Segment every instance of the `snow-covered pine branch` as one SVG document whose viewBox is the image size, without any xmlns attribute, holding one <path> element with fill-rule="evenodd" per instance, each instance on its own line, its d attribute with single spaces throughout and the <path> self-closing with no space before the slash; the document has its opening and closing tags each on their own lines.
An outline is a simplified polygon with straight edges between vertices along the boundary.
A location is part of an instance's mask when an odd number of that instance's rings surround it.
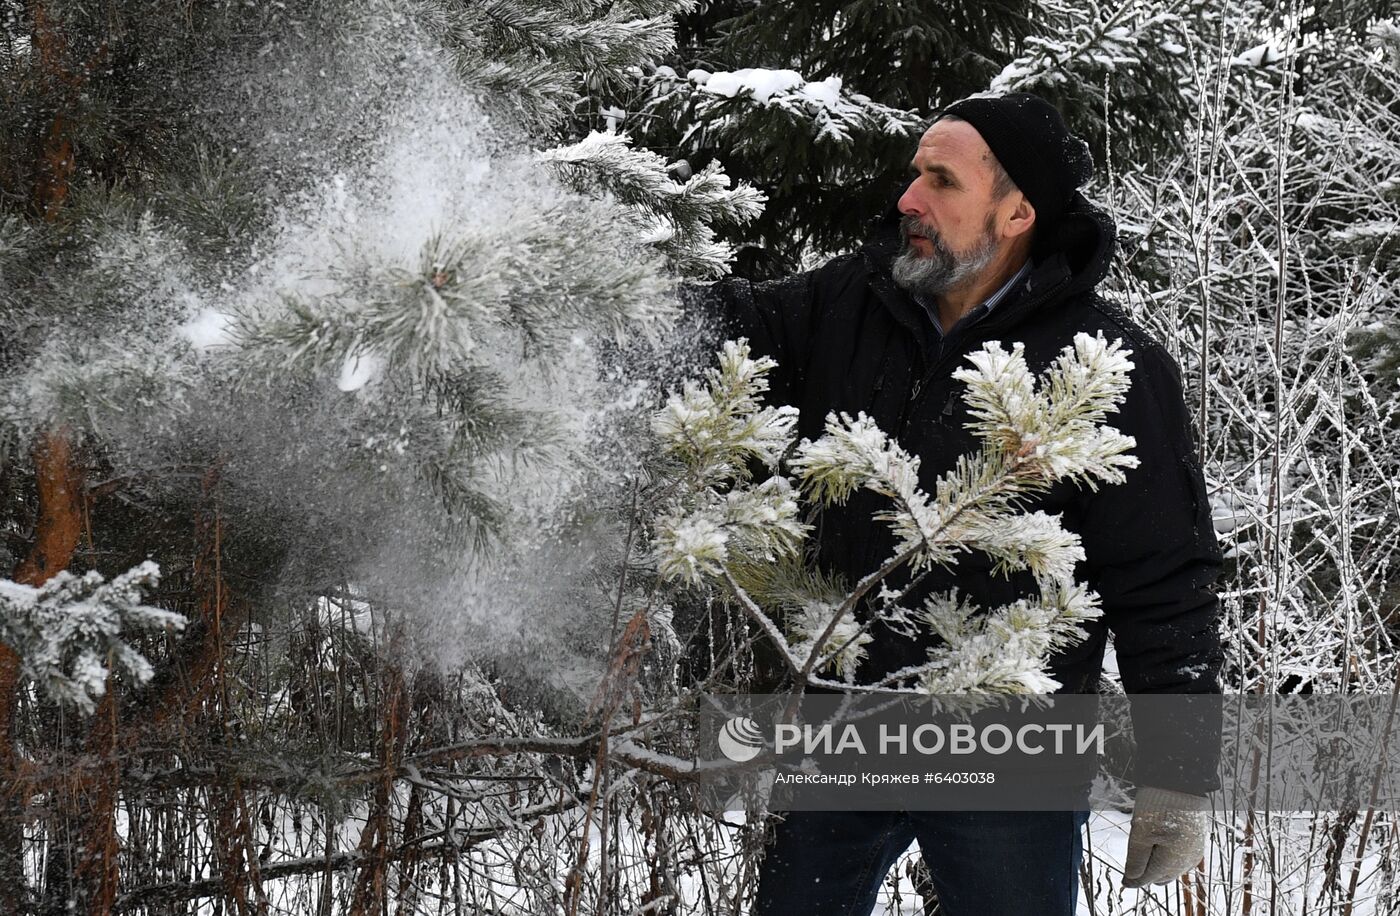
<svg viewBox="0 0 1400 916">
<path fill-rule="evenodd" d="M 720 581 L 743 592 L 730 567 L 751 573 L 764 565 L 787 568 L 787 582 L 776 587 L 757 576 L 762 597 L 782 595 L 777 607 L 762 607 L 747 593 L 737 596 L 771 633 L 778 610 L 785 612 L 782 646 L 795 672 L 832 665 L 839 677 L 853 673 L 870 638 L 853 614 L 859 599 L 907 561 L 916 570 L 955 564 L 958 554 L 972 548 L 991 555 L 1003 572 L 1030 569 L 1040 586 L 1040 598 L 989 609 L 971 608 L 949 595 L 935 597 L 914 614 L 898 606 L 899 595 L 880 590 L 880 614 L 903 626 L 920 620 L 946 641 L 930 653 L 928 664 L 901 672 L 900 681 L 934 693 L 1033 692 L 1055 688 L 1044 669 L 1052 652 L 1085 636 L 1081 623 L 1100 614 L 1096 596 L 1071 578 L 1082 553 L 1079 537 L 1063 528 L 1057 516 L 1020 511 L 1022 501 L 1064 479 L 1088 486 L 1119 483 L 1138 460 L 1126 453 L 1134 441 L 1102 423 L 1127 392 L 1132 364 L 1121 344 L 1080 333 L 1038 380 L 1028 371 L 1020 344 L 1009 351 L 990 341 L 954 377 L 966 384 L 973 429 L 985 444 L 981 453 L 964 457 L 937 482 L 933 498 L 919 488 L 919 463 L 866 416 L 829 415 L 824 436 L 800 444 L 784 470 L 779 463 L 791 443 L 795 411 L 758 405 L 772 360 L 750 360 L 746 341 L 727 342 L 705 388 L 691 382 L 653 420 L 665 452 L 683 466 L 682 493 L 657 519 L 654 551 L 661 576 L 693 582 Z M 894 556 L 849 594 L 836 595 L 826 580 L 791 568 L 801 555 L 808 527 L 797 521 L 796 490 L 823 504 L 846 501 L 857 489 L 869 490 L 892 501 L 881 515 L 899 538 Z M 745 468 L 752 456 L 779 472 L 754 487 Z"/>
<path fill-rule="evenodd" d="M 662 576 L 697 582 L 704 576 L 719 576 L 733 549 L 745 556 L 768 560 L 793 555 L 807 528 L 797 521 L 797 502 L 789 480 L 776 475 L 756 486 L 744 486 L 750 481 L 749 462 L 754 459 L 775 470 L 782 452 L 790 445 L 797 418 L 795 407 L 761 407 L 759 399 L 767 387 L 766 374 L 777 364 L 769 358 L 751 359 L 746 340 L 726 342 L 719 354 L 719 367 L 706 370 L 706 386 L 688 381 L 653 418 L 653 430 L 661 441 L 664 453 L 682 467 L 687 496 L 668 509 L 657 524 L 657 563 Z"/>
<path fill-rule="evenodd" d="M 62 571 L 38 588 L 0 580 L 0 640 L 19 655 L 23 672 L 56 701 L 70 704 L 84 713 L 91 713 L 106 691 L 108 675 L 121 675 L 140 685 L 150 679 L 153 670 L 146 658 L 123 638 L 131 633 L 182 629 L 187 621 L 182 615 L 142 604 L 143 593 L 158 584 L 159 567 L 149 560 L 107 582 L 94 570 L 80 577 Z"/>
<path fill-rule="evenodd" d="M 521 213 L 492 232 L 464 227 L 452 235 L 437 234 L 427 240 L 413 265 L 381 261 L 345 264 L 328 282 L 325 294 L 285 299 L 283 314 L 267 322 L 243 322 L 239 336 L 246 347 L 269 345 L 281 351 L 288 367 L 329 369 L 367 352 L 393 370 L 419 377 L 460 370 L 481 339 L 508 328 L 544 352 L 568 340 L 572 332 L 586 326 L 614 336 L 674 317 L 675 307 L 659 278 L 646 262 L 618 263 L 616 235 L 581 213 L 550 207 L 531 213 Z"/>
<path fill-rule="evenodd" d="M 975 367 L 956 370 L 953 377 L 965 383 L 972 428 L 986 446 L 980 455 L 962 456 L 956 466 L 937 481 L 933 502 L 918 487 L 918 458 L 910 456 L 865 416 L 829 415 L 823 438 L 802 444 L 792 464 L 804 490 L 822 502 L 844 501 L 854 489 L 866 489 L 892 499 L 895 506 L 884 515 L 899 538 L 898 554 L 912 549 L 914 566 L 949 565 L 964 548 L 980 549 L 996 559 L 1004 570 L 1031 569 L 1041 580 L 1065 577 L 1081 555 L 1077 537 L 1061 529 L 1057 520 L 1041 514 L 1014 515 L 1019 499 L 1043 491 L 1062 478 L 1096 489 L 1098 482 L 1121 483 L 1124 469 L 1135 467 L 1138 459 L 1126 454 L 1134 440 L 1101 423 L 1126 392 L 1131 364 L 1120 344 L 1080 333 L 1037 383 L 1026 365 L 1020 343 L 1008 353 L 995 340 L 968 357 Z"/>
<path fill-rule="evenodd" d="M 936 653 L 918 679 L 919 686 L 930 695 L 953 695 L 995 693 L 1052 693 L 1060 684 L 1045 674 L 1045 660 L 1061 648 L 1072 646 L 1088 635 L 1081 625 L 1102 615 L 1096 594 L 1067 576 L 1042 581 L 1040 601 L 1019 600 L 981 614 L 976 606 L 960 600 L 955 592 L 930 596 L 913 616 L 944 639 L 949 649 Z"/>
<path fill-rule="evenodd" d="M 608 192 L 638 213 L 641 238 L 665 254 L 674 273 L 707 278 L 724 273 L 733 254 L 733 247 L 717 242 L 712 225 L 738 226 L 761 214 L 764 200 L 762 193 L 744 184 L 734 186 L 717 161 L 679 181 L 670 176 L 677 168 L 652 151 L 633 147 L 629 135 L 594 131 L 582 141 L 543 152 L 540 158 L 555 165 L 565 179 L 583 194 L 596 187 Z"/>
<path fill-rule="evenodd" d="M 567 116 L 578 99 L 582 80 L 610 77 L 628 68 L 646 65 L 675 48 L 674 13 L 678 5 L 641 2 L 588 6 L 563 0 L 523 3 L 515 0 L 463 3 L 452 0 L 432 0 L 425 14 L 453 53 L 455 69 L 466 84 L 488 94 L 495 104 L 509 106 L 516 117 L 534 127 L 552 126 Z"/>
<path fill-rule="evenodd" d="M 798 662 L 803 665 L 808 658 L 814 656 L 821 662 L 829 657 L 829 665 L 837 678 L 847 678 L 853 675 L 866 652 L 864 647 L 873 639 L 851 614 L 842 612 L 844 598 L 833 601 L 813 596 L 785 615 L 786 628 L 789 634 L 791 650 Z M 817 671 L 826 664 L 813 665 Z"/>
<path fill-rule="evenodd" d="M 660 68 L 655 77 L 671 84 L 657 89 L 659 99 L 673 92 L 694 104 L 693 125 L 682 143 L 688 147 L 719 145 L 740 152 L 760 149 L 777 131 L 789 136 L 796 130 L 819 145 L 839 147 L 851 144 L 853 137 L 874 132 L 901 137 L 913 135 L 922 122 L 916 113 L 886 106 L 844 87 L 840 76 L 809 82 L 793 69 L 748 69 L 715 73 L 696 69 L 683 78 Z"/>
<path fill-rule="evenodd" d="M 1024 346 L 1017 342 L 1009 353 L 994 341 L 969 357 L 975 368 L 956 369 L 952 377 L 969 385 L 966 401 L 975 420 L 971 427 L 982 439 L 1013 458 L 1018 474 L 1039 475 L 1045 483 L 1064 478 L 1096 488 L 1097 482 L 1122 483 L 1124 470 L 1138 466 L 1137 459 L 1125 453 L 1135 443 L 1112 428 L 1102 426 L 1108 414 L 1116 409 L 1129 387 L 1129 374 L 1133 366 L 1120 342 L 1078 333 L 1071 348 L 1066 348 L 1037 383 L 1033 380 L 1023 357 Z"/>
<path fill-rule="evenodd" d="M 672 393 L 663 408 L 653 417 L 653 429 L 668 454 L 684 463 L 688 471 L 708 487 L 748 478 L 747 462 L 754 457 L 773 470 L 792 439 L 798 414 L 796 407 L 763 407 L 759 399 L 768 388 L 767 375 L 777 364 L 770 358 L 751 359 L 747 340 L 726 341 L 718 355 L 718 367 L 705 370 L 706 386 L 688 380 L 680 393 Z"/>
</svg>

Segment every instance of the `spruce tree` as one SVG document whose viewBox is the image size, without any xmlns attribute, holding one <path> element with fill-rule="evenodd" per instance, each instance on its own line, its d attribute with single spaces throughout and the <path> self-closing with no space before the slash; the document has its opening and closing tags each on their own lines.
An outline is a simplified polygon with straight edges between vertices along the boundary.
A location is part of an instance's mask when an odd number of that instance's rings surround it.
<svg viewBox="0 0 1400 916">
<path fill-rule="evenodd" d="M 585 114 L 593 124 L 618 124 L 651 147 L 696 169 L 717 157 L 733 173 L 767 193 L 771 205 L 747 233 L 736 272 L 753 278 L 789 274 L 814 259 L 853 249 L 870 235 L 871 223 L 891 208 L 906 180 L 907 167 L 916 139 L 940 107 L 977 92 L 1032 91 L 1061 106 L 1074 132 L 1087 139 L 1102 170 L 1112 159 L 1142 164 L 1177 150 L 1199 92 L 1188 79 L 1193 58 L 1214 48 L 1218 17 L 1213 6 L 1196 3 L 1171 9 L 1135 0 L 1106 5 L 1013 0 L 990 4 L 830 2 L 806 4 L 705 3 L 681 18 L 679 49 L 663 65 L 637 73 L 635 86 Z"/>
</svg>

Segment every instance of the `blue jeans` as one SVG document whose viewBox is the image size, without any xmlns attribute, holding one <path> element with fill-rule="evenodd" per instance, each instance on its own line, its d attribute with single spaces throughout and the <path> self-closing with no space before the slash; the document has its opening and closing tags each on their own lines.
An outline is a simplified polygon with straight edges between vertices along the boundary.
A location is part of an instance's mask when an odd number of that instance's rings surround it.
<svg viewBox="0 0 1400 916">
<path fill-rule="evenodd" d="M 1017 812 L 979 811 L 848 812 L 842 811 L 802 811 L 789 813 L 777 829 L 761 867 L 757 900 L 751 916 L 868 916 L 875 905 L 878 889 L 889 869 L 914 840 L 918 841 L 945 916 L 1070 916 L 1074 915 L 1082 848 L 1081 833 L 1089 813 L 1085 810 Z"/>
</svg>

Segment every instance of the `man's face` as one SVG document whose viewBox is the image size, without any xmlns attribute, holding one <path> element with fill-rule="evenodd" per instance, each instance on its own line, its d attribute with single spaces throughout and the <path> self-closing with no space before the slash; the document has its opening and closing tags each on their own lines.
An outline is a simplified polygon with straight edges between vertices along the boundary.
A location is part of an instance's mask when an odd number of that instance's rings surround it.
<svg viewBox="0 0 1400 916">
<path fill-rule="evenodd" d="M 897 285 L 909 292 L 932 298 L 951 289 L 958 288 L 977 278 L 997 254 L 999 248 L 993 216 L 989 214 L 985 222 L 983 235 L 966 252 L 958 252 L 951 249 L 935 229 L 913 217 L 906 215 L 901 220 L 902 247 L 892 266 L 893 277 Z M 932 249 L 923 254 L 926 242 Z"/>
<path fill-rule="evenodd" d="M 997 225 L 1005 202 L 995 197 L 992 153 L 979 133 L 967 122 L 941 120 L 932 125 L 921 139 L 911 166 L 917 173 L 899 201 L 903 247 L 894 264 L 894 278 L 902 288 L 931 297 L 974 281 L 995 258 L 1002 244 Z"/>
</svg>

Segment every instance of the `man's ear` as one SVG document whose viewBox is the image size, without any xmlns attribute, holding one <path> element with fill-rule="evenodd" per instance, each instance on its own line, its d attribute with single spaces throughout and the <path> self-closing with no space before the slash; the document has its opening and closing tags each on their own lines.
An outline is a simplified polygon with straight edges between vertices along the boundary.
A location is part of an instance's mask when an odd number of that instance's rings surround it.
<svg viewBox="0 0 1400 916">
<path fill-rule="evenodd" d="M 1009 239 L 1015 239 L 1028 233 L 1033 229 L 1036 216 L 1034 208 L 1028 201 L 1023 193 L 1018 190 L 1012 192 L 1015 198 L 1015 205 L 1006 221 L 1003 223 L 1002 232 L 1003 237 Z"/>
</svg>

